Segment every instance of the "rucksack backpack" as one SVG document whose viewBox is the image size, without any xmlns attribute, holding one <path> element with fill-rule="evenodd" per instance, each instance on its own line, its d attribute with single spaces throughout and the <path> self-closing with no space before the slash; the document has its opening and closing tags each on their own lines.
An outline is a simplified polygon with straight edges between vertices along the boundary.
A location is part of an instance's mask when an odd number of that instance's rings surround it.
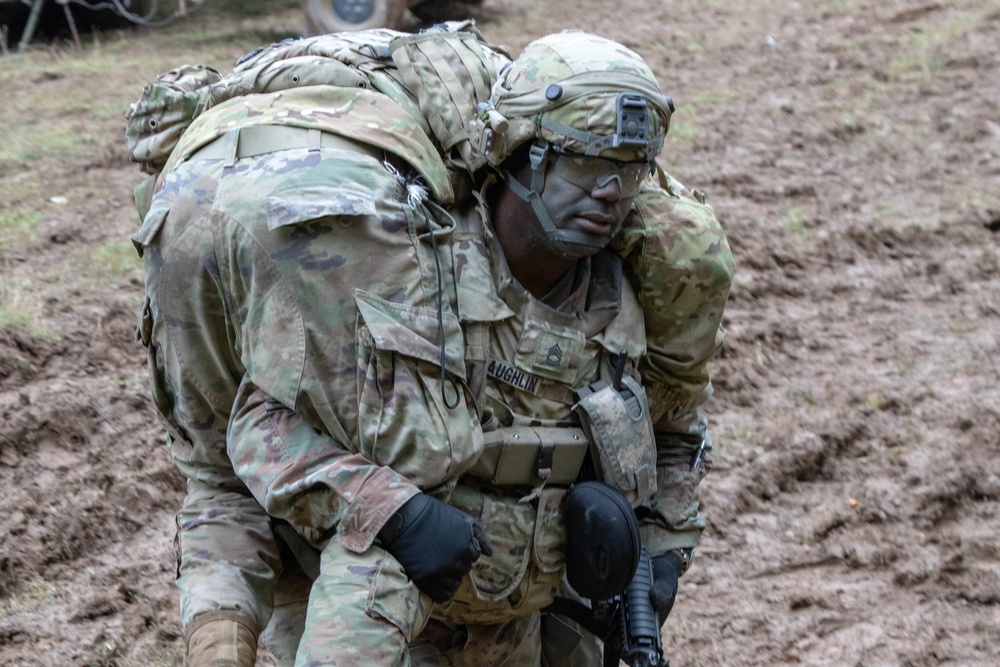
<svg viewBox="0 0 1000 667">
<path fill-rule="evenodd" d="M 501 68 L 511 61 L 506 49 L 488 44 L 471 20 L 445 23 L 417 34 L 380 29 L 287 40 L 251 51 L 239 60 L 233 70 L 225 76 L 207 65 L 183 65 L 154 78 L 126 114 L 126 144 L 130 157 L 149 178 L 136 188 L 136 203 L 142 215 L 155 190 L 158 176 L 183 156 L 175 153 L 192 121 L 208 109 L 236 97 L 317 85 L 372 89 L 387 95 L 404 108 L 439 149 L 440 156 L 449 172 L 473 173 L 485 164 L 474 143 L 482 140 L 469 130 L 480 104 L 486 100 Z M 187 137 L 183 145 L 187 154 L 217 137 Z"/>
</svg>

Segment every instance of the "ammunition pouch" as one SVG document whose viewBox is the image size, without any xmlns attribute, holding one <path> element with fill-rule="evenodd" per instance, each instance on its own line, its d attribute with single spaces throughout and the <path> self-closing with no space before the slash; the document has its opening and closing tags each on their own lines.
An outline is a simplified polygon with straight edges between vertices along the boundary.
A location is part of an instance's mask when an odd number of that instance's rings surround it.
<svg viewBox="0 0 1000 667">
<path fill-rule="evenodd" d="M 634 507 L 648 502 L 656 492 L 656 449 L 647 398 L 642 386 L 631 377 L 624 377 L 619 389 L 600 381 L 578 392 L 581 400 L 572 408 L 579 416 L 590 441 L 593 460 L 600 478 L 622 493 Z"/>
<path fill-rule="evenodd" d="M 576 481 L 589 448 L 587 436 L 581 428 L 517 426 L 484 432 L 484 450 L 468 474 L 496 485 L 514 485 L 535 486 L 543 482 L 559 485 L 567 485 Z"/>
<path fill-rule="evenodd" d="M 563 510 L 566 527 L 566 577 L 571 587 L 582 596 L 594 600 L 605 600 L 621 593 L 631 581 L 639 562 L 641 547 L 641 538 L 639 524 L 632 506 L 620 492 L 603 482 L 589 481 L 573 485 L 563 498 Z"/>
</svg>

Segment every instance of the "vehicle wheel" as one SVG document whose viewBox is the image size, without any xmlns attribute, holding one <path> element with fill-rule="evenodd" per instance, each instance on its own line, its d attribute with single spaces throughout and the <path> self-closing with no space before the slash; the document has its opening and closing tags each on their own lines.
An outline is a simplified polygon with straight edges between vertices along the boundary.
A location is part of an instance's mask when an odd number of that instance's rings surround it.
<svg viewBox="0 0 1000 667">
<path fill-rule="evenodd" d="M 398 29 L 402 26 L 407 0 L 301 0 L 306 17 L 308 27 L 311 34 L 319 34 L 380 28 Z"/>
</svg>

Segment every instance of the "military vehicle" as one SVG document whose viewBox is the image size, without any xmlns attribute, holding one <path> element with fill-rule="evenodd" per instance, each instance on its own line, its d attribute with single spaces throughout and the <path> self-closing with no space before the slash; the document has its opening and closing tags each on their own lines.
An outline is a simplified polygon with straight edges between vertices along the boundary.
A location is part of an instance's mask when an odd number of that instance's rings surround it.
<svg viewBox="0 0 1000 667">
<path fill-rule="evenodd" d="M 407 19 L 407 10 L 420 20 L 430 22 L 463 18 L 461 5 L 481 4 L 482 0 L 301 0 L 310 31 L 314 34 L 359 30 L 382 27 L 401 29 Z"/>
<path fill-rule="evenodd" d="M 0 0 L 0 25 L 5 26 L 0 35 L 0 46 L 5 54 L 14 40 L 19 39 L 18 50 L 23 50 L 31 40 L 37 27 L 51 25 L 61 28 L 69 27 L 78 46 L 80 41 L 71 6 L 75 10 L 83 9 L 115 15 L 131 22 L 149 27 L 156 27 L 185 16 L 188 10 L 211 0 L 170 0 L 162 3 L 157 0 L 113 0 L 102 2 L 82 0 Z M 360 30 L 383 27 L 403 30 L 411 20 L 411 14 L 424 24 L 467 17 L 463 5 L 480 5 L 484 0 L 299 0 L 306 20 L 307 31 L 311 34 Z"/>
</svg>

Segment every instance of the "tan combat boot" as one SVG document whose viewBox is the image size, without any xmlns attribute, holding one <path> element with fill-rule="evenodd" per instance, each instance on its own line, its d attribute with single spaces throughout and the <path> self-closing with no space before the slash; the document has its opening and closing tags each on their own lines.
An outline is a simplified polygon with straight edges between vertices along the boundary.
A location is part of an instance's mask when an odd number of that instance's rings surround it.
<svg viewBox="0 0 1000 667">
<path fill-rule="evenodd" d="M 188 667 L 254 667 L 256 659 L 257 641 L 256 634 L 253 630 L 254 622 L 239 612 L 217 612 L 196 617 L 193 629 L 188 633 L 187 644 Z"/>
</svg>

